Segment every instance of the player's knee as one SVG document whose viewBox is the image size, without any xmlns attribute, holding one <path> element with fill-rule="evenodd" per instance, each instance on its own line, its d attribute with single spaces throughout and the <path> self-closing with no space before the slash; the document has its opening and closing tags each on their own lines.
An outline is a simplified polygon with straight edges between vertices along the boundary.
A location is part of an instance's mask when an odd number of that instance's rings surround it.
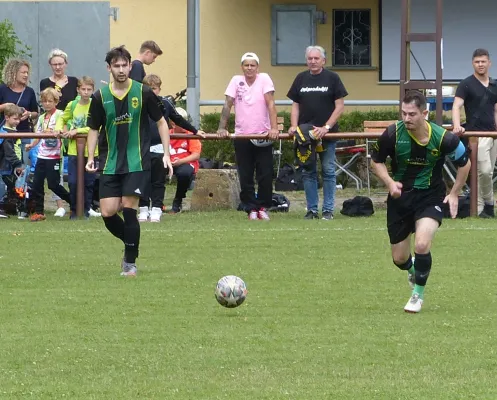
<svg viewBox="0 0 497 400">
<path fill-rule="evenodd" d="M 431 240 L 421 238 L 418 240 L 416 240 L 415 247 L 415 253 L 420 254 L 426 254 L 430 252 L 431 246 Z"/>
<path fill-rule="evenodd" d="M 482 162 L 482 163 L 478 163 L 478 173 L 481 175 L 485 176 L 489 177 L 488 176 L 492 177 L 493 175 L 493 168 L 490 162 Z"/>
<path fill-rule="evenodd" d="M 393 262 L 399 269 L 404 270 L 408 270 L 410 269 L 412 264 L 412 260 L 410 255 L 406 258 L 404 255 L 400 256 L 393 255 Z"/>
</svg>

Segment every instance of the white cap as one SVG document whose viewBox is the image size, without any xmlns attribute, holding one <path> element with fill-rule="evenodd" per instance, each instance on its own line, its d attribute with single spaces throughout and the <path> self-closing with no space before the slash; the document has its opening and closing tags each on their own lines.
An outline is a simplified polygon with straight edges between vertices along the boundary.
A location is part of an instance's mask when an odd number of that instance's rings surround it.
<svg viewBox="0 0 497 400">
<path fill-rule="evenodd" d="M 244 53 L 241 59 L 241 63 L 242 63 L 246 60 L 255 60 L 259 65 L 259 59 L 257 55 L 255 53 L 251 52 Z"/>
</svg>

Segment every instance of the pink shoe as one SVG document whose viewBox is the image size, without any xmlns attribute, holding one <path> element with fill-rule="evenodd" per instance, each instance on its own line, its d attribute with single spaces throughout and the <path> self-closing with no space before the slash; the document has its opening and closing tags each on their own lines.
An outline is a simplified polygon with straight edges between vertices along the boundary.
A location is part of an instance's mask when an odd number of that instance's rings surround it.
<svg viewBox="0 0 497 400">
<path fill-rule="evenodd" d="M 258 219 L 263 220 L 270 220 L 270 218 L 265 208 L 261 208 L 258 212 Z"/>
<path fill-rule="evenodd" d="M 248 215 L 248 219 L 251 220 L 256 220 L 260 219 L 258 217 L 258 212 L 256 210 L 252 210 Z"/>
</svg>

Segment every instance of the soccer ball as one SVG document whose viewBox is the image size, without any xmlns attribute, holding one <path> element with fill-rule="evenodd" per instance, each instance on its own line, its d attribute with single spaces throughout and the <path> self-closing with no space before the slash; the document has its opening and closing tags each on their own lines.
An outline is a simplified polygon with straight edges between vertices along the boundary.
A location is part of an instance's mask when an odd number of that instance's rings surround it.
<svg viewBox="0 0 497 400">
<path fill-rule="evenodd" d="M 223 277 L 218 281 L 215 292 L 215 297 L 219 304 L 225 307 L 230 308 L 234 308 L 242 304 L 245 299 L 247 294 L 247 290 L 245 282 L 240 278 L 236 276 L 232 275 L 228 275 Z"/>
</svg>

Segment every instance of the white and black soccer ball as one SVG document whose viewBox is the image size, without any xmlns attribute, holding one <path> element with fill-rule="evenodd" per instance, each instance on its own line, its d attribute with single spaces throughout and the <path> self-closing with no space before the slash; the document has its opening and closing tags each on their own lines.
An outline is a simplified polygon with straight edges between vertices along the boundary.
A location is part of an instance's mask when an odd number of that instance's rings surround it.
<svg viewBox="0 0 497 400">
<path fill-rule="evenodd" d="M 218 282 L 215 291 L 215 297 L 219 304 L 225 307 L 230 308 L 234 308 L 240 305 L 245 301 L 247 294 L 247 290 L 245 282 L 240 278 L 236 276 L 232 275 L 228 275 L 221 278 Z"/>
</svg>

